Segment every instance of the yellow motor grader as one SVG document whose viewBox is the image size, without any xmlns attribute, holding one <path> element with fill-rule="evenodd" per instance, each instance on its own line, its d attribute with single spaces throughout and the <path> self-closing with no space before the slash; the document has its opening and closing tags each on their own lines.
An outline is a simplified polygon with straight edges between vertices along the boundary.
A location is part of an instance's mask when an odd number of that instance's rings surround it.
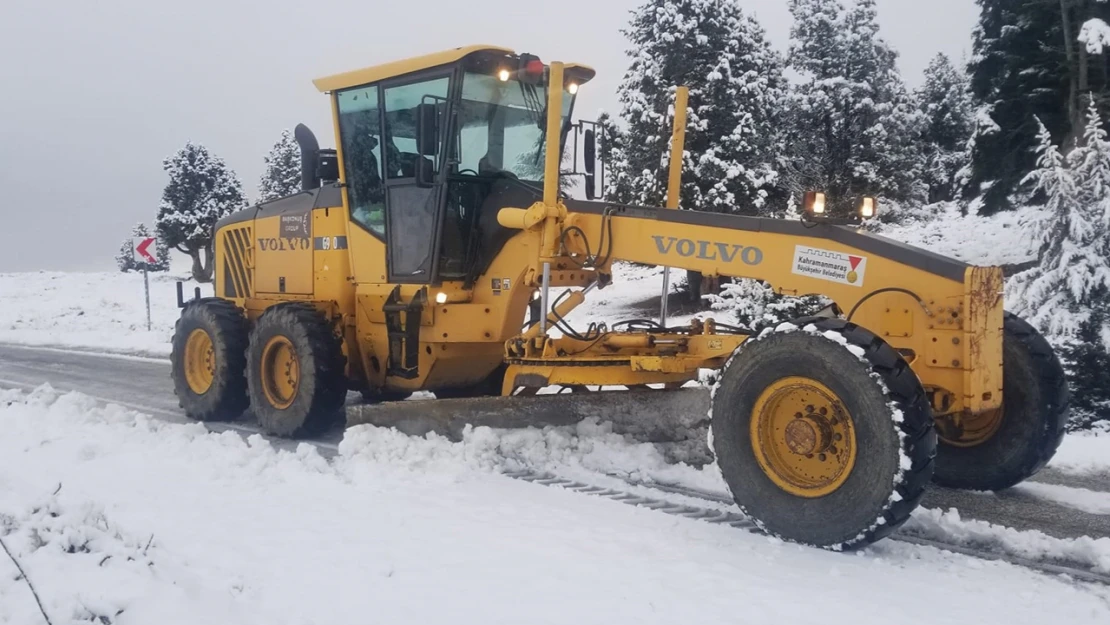
<svg viewBox="0 0 1110 625">
<path fill-rule="evenodd" d="M 306 127 L 296 129 L 302 152 L 303 191 L 232 214 L 217 223 L 215 296 L 185 302 L 173 340 L 173 378 L 184 412 L 198 420 L 234 420 L 249 408 L 267 434 L 302 437 L 336 425 L 350 390 L 379 403 L 374 422 L 389 425 L 390 405 L 466 418 L 465 410 L 506 413 L 527 424 L 530 410 L 583 414 L 611 409 L 656 420 L 661 410 L 682 417 L 683 387 L 706 370 L 718 371 L 710 409 L 712 451 L 738 505 L 768 532 L 793 541 L 834 549 L 864 545 L 886 536 L 906 520 L 932 480 L 951 487 L 990 490 L 1010 487 L 1041 470 L 1061 442 L 1069 395 L 1058 358 L 1040 334 L 1003 309 L 1003 273 L 998 267 L 977 267 L 869 234 L 856 222 L 826 218 L 826 197 L 816 190 L 806 196 L 804 219 L 795 221 L 678 210 L 686 104 L 678 88 L 667 207 L 641 207 L 570 198 L 559 185 L 566 146 L 581 146 L 587 197 L 595 186 L 596 136 L 588 124 L 571 122 L 575 96 L 595 75 L 588 66 L 550 62 L 494 46 L 469 46 L 318 79 L 314 85 L 330 97 L 337 149 L 322 150 Z M 609 285 L 616 261 L 687 269 L 709 276 L 759 279 L 788 295 L 820 294 L 834 303 L 821 314 L 758 332 L 708 319 L 673 328 L 653 319 L 574 329 L 565 317 L 593 291 Z M 572 403 L 536 391 L 555 387 L 574 390 Z M 392 402 L 420 390 L 434 392 L 436 400 Z M 861 215 L 874 216 L 875 200 L 860 198 Z"/>
</svg>

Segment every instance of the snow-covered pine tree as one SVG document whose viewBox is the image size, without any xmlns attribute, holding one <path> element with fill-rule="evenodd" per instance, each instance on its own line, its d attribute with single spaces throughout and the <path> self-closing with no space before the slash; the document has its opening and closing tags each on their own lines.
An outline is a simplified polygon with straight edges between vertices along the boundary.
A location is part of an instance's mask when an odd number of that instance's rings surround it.
<svg viewBox="0 0 1110 625">
<path fill-rule="evenodd" d="M 683 84 L 691 89 L 681 201 L 682 208 L 711 211 L 755 214 L 769 211 L 768 203 L 776 184 L 776 112 L 780 110 L 784 81 L 781 61 L 767 42 L 763 28 L 740 9 L 735 0 L 649 0 L 634 10 L 630 25 L 623 32 L 630 42 L 631 64 L 620 87 L 621 115 L 626 126 L 621 142 L 612 149 L 606 197 L 615 201 L 659 205 L 664 201 L 675 88 Z"/>
<path fill-rule="evenodd" d="M 919 107 L 925 118 L 921 143 L 925 158 L 924 179 L 928 187 L 928 199 L 930 203 L 950 201 L 955 198 L 957 175 L 968 163 L 968 144 L 973 128 L 973 113 L 967 76 L 953 65 L 947 55 L 940 53 L 932 61 L 925 71 L 925 81 L 916 94 Z"/>
<path fill-rule="evenodd" d="M 597 126 L 598 159 L 603 170 L 603 179 L 604 185 L 601 189 L 601 198 L 615 202 L 628 203 L 631 198 L 621 195 L 630 190 L 627 183 L 617 184 L 622 164 L 627 164 L 627 158 L 624 154 L 623 147 L 623 131 L 608 112 L 602 111 L 596 120 Z"/>
<path fill-rule="evenodd" d="M 139 222 L 132 228 L 130 236 L 123 240 L 119 252 L 116 257 L 117 266 L 121 272 L 142 271 L 145 265 L 145 269 L 152 272 L 164 272 L 169 270 L 169 248 L 159 241 L 157 261 L 154 265 L 147 265 L 135 261 L 132 251 L 132 239 L 152 236 L 145 223 Z"/>
<path fill-rule="evenodd" d="M 1110 288 L 1110 266 L 1105 252 L 1110 249 L 1103 202 L 1095 193 L 1106 194 L 1098 178 L 1103 158 L 1110 158 L 1110 149 L 1105 157 L 1099 153 L 1105 143 L 1105 133 L 1100 126 L 1098 115 L 1094 113 L 1085 144 L 1075 149 L 1065 158 L 1053 141 L 1049 130 L 1041 123 L 1038 137 L 1038 168 L 1026 178 L 1047 198 L 1043 215 L 1030 224 L 1029 231 L 1040 250 L 1040 265 L 1014 277 L 1011 284 L 1015 310 L 1052 339 L 1067 340 L 1076 335 L 1080 323 L 1087 319 L 1092 298 L 1102 290 Z"/>
<path fill-rule="evenodd" d="M 790 7 L 794 20 L 789 66 L 803 77 L 791 90 L 788 102 L 788 130 L 785 184 L 789 192 L 798 194 L 817 189 L 827 192 L 833 213 L 851 211 L 860 196 L 871 195 L 902 203 L 923 200 L 924 190 L 919 183 L 924 162 L 917 140 L 923 121 L 903 83 L 896 66 L 897 53 L 879 37 L 875 0 L 857 0 L 848 10 L 837 0 L 791 0 Z"/>
<path fill-rule="evenodd" d="M 287 129 L 282 131 L 280 139 L 272 148 L 270 152 L 264 159 L 265 169 L 260 180 L 258 189 L 260 203 L 294 194 L 301 190 L 301 176 L 300 149 L 295 140 L 292 132 Z"/>
<path fill-rule="evenodd" d="M 974 201 L 982 215 L 1011 208 L 1011 201 L 1026 174 L 1037 166 L 1038 125 L 1035 116 L 1047 127 L 1055 141 L 1069 149 L 1081 141 L 1085 124 L 1084 111 L 1089 101 L 1094 101 L 1104 115 L 1110 108 L 1110 58 L 1098 44 L 1102 40 L 1097 20 L 1110 19 L 1110 4 L 1104 0 L 1053 0 L 1049 2 L 1016 2 L 1012 0 L 977 0 L 982 12 L 974 37 L 974 53 L 969 68 L 973 98 L 979 110 L 963 196 Z"/>
<path fill-rule="evenodd" d="M 1008 286 L 1008 300 L 1015 312 L 1022 315 L 1062 349 L 1071 384 L 1084 393 L 1075 395 L 1076 420 L 1082 422 L 1110 402 L 1110 388 L 1102 374 L 1110 368 L 1110 142 L 1096 107 L 1092 103 L 1088 110 L 1086 130 L 1080 145 L 1065 157 L 1053 142 L 1050 131 L 1042 124 L 1038 137 L 1038 168 L 1027 177 L 1046 198 L 1044 214 L 1030 225 L 1029 230 L 1040 247 L 1041 257 L 1039 265 L 1014 277 Z"/>
<path fill-rule="evenodd" d="M 192 276 L 197 282 L 212 282 L 213 254 L 212 240 L 215 223 L 223 217 L 245 206 L 241 183 L 238 178 L 226 165 L 223 160 L 211 154 L 204 146 L 189 142 L 181 150 L 164 160 L 163 167 L 170 179 L 164 191 L 156 222 L 157 235 L 165 245 L 174 247 L 192 258 Z"/>
<path fill-rule="evenodd" d="M 1088 318 L 1080 323 L 1075 339 L 1064 344 L 1061 350 L 1061 358 L 1066 369 L 1071 395 L 1071 413 L 1069 425 L 1074 430 L 1094 429 L 1100 422 L 1105 425 L 1110 424 L 1107 416 L 1110 412 L 1110 355 L 1105 348 L 1101 331 L 1110 320 L 1105 304 L 1093 308 Z"/>
<path fill-rule="evenodd" d="M 1110 407 L 1110 142 L 1094 99 L 1089 99 L 1082 145 L 1067 156 L 1077 183 L 1077 204 L 1082 207 L 1082 216 L 1091 223 L 1091 232 L 1084 238 L 1095 243 L 1095 251 L 1081 250 L 1076 264 L 1080 275 L 1069 275 L 1067 280 L 1077 282 L 1069 286 L 1079 292 L 1086 291 L 1085 297 L 1077 301 L 1083 314 L 1073 337 L 1064 342 L 1063 355 L 1073 393 L 1072 410 L 1072 426 L 1082 428 L 1089 427 L 1099 418 L 1105 419 L 1106 408 Z M 1066 258 L 1062 262 L 1076 262 Z"/>
<path fill-rule="evenodd" d="M 972 201 L 979 213 L 986 215 L 1011 208 L 1010 197 L 1028 172 L 1037 167 L 1038 119 L 1057 137 L 1065 123 L 1058 98 L 1051 95 L 1060 91 L 1059 69 L 1063 60 L 1048 52 L 1051 48 L 1047 39 L 1063 36 L 1053 28 L 1058 22 L 1054 14 L 1058 9 L 1047 3 L 1017 3 L 1012 0 L 976 0 L 980 7 L 980 19 L 974 33 L 973 54 L 969 67 L 971 88 L 977 108 L 975 130 L 970 150 L 971 164 L 965 176 L 964 198 Z"/>
</svg>

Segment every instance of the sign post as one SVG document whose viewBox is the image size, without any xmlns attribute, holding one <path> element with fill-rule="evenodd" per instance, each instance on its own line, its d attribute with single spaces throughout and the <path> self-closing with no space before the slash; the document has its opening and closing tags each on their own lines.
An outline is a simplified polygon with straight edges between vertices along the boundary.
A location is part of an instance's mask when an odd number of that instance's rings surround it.
<svg viewBox="0 0 1110 625">
<path fill-rule="evenodd" d="M 142 266 L 144 279 L 145 301 L 146 305 L 147 327 L 148 332 L 152 329 L 149 282 L 149 268 L 157 263 L 157 259 L 155 255 L 157 252 L 157 243 L 155 237 L 136 237 L 132 239 L 132 251 L 134 261 Z"/>
<path fill-rule="evenodd" d="M 676 97 L 669 169 L 666 209 L 679 209 L 682 167 L 687 121 L 687 110 L 689 93 L 687 87 L 681 86 L 676 89 Z M 663 273 L 663 281 L 660 314 L 660 325 L 666 327 L 668 317 L 670 280 L 670 267 L 665 265 Z"/>
</svg>

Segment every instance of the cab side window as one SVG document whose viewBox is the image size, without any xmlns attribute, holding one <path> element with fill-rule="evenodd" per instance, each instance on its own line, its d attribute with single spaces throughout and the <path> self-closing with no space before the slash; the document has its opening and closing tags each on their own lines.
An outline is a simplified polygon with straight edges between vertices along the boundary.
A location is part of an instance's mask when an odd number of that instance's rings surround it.
<svg viewBox="0 0 1110 625">
<path fill-rule="evenodd" d="M 418 108 L 421 104 L 432 104 L 442 109 L 447 97 L 449 81 L 448 76 L 413 83 L 385 88 L 386 130 L 386 142 L 388 178 L 393 179 L 412 178 L 416 176 L 416 168 L 421 165 L 434 171 L 440 161 L 438 154 L 424 154 L 422 159 L 417 154 L 416 131 Z"/>
<path fill-rule="evenodd" d="M 343 90 L 338 93 L 339 122 L 348 197 L 352 220 L 380 237 L 385 237 L 385 191 L 382 172 L 382 132 L 378 85 Z"/>
</svg>

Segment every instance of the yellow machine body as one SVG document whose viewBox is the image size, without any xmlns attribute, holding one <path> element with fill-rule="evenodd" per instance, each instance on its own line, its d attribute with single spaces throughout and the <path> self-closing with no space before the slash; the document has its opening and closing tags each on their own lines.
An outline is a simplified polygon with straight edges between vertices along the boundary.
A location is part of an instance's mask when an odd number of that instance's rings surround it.
<svg viewBox="0 0 1110 625">
<path fill-rule="evenodd" d="M 461 388 L 479 383 L 504 369 L 503 394 L 547 386 L 679 384 L 697 377 L 699 370 L 720 368 L 747 336 L 717 332 L 711 320 L 686 333 L 609 332 L 590 341 L 550 336 L 536 319 L 526 327 L 530 306 L 543 288 L 546 265 L 548 289 L 576 289 L 553 305 L 552 323 L 610 280 L 612 262 L 625 261 L 701 271 L 704 275 L 762 279 L 786 295 L 826 295 L 855 322 L 887 341 L 909 362 L 929 393 L 936 418 L 955 422 L 1002 407 L 1003 277 L 1000 268 L 974 267 L 870 234 L 856 226 L 815 224 L 573 200 L 557 192 L 564 141 L 543 144 L 542 172 L 529 173 L 533 184 L 520 187 L 521 202 L 494 206 L 496 214 L 480 216 L 488 234 L 496 221 L 502 235 L 495 254 L 470 267 L 465 277 L 452 269 L 448 230 L 465 211 L 451 209 L 456 178 L 465 182 L 466 157 L 444 155 L 482 138 L 482 115 L 468 112 L 466 80 L 477 71 L 500 78 L 503 65 L 515 74 L 535 69 L 534 59 L 492 46 L 473 46 L 316 80 L 317 88 L 329 94 L 335 119 L 339 180 L 235 214 L 220 223 L 215 238 L 217 295 L 242 307 L 253 322 L 270 306 L 287 301 L 311 302 L 332 320 L 343 341 L 351 387 L 403 391 Z M 547 137 L 575 132 L 568 120 L 574 92 L 594 75 L 588 67 L 553 63 L 542 67 L 547 81 L 566 88 L 520 92 L 545 98 L 546 119 L 535 120 L 535 110 L 520 108 L 529 123 L 511 127 L 512 132 L 534 132 L 533 125 L 544 125 Z M 405 133 L 419 135 L 421 106 L 438 107 L 437 160 L 425 179 L 388 167 L 424 154 Z M 366 145 L 388 164 L 380 190 L 351 179 L 354 161 L 368 162 Z M 411 258 L 415 233 L 426 233 L 433 267 L 418 277 L 397 273 Z M 360 146 L 349 135 L 358 115 L 388 127 Z M 354 194 L 386 198 L 381 217 L 356 217 L 362 208 Z M 424 79 L 432 95 L 416 97 L 405 86 Z M 399 148 L 396 155 L 383 145 L 389 140 Z M 423 229 L 415 214 L 427 215 Z M 392 238 L 404 228 L 406 239 Z"/>
</svg>

